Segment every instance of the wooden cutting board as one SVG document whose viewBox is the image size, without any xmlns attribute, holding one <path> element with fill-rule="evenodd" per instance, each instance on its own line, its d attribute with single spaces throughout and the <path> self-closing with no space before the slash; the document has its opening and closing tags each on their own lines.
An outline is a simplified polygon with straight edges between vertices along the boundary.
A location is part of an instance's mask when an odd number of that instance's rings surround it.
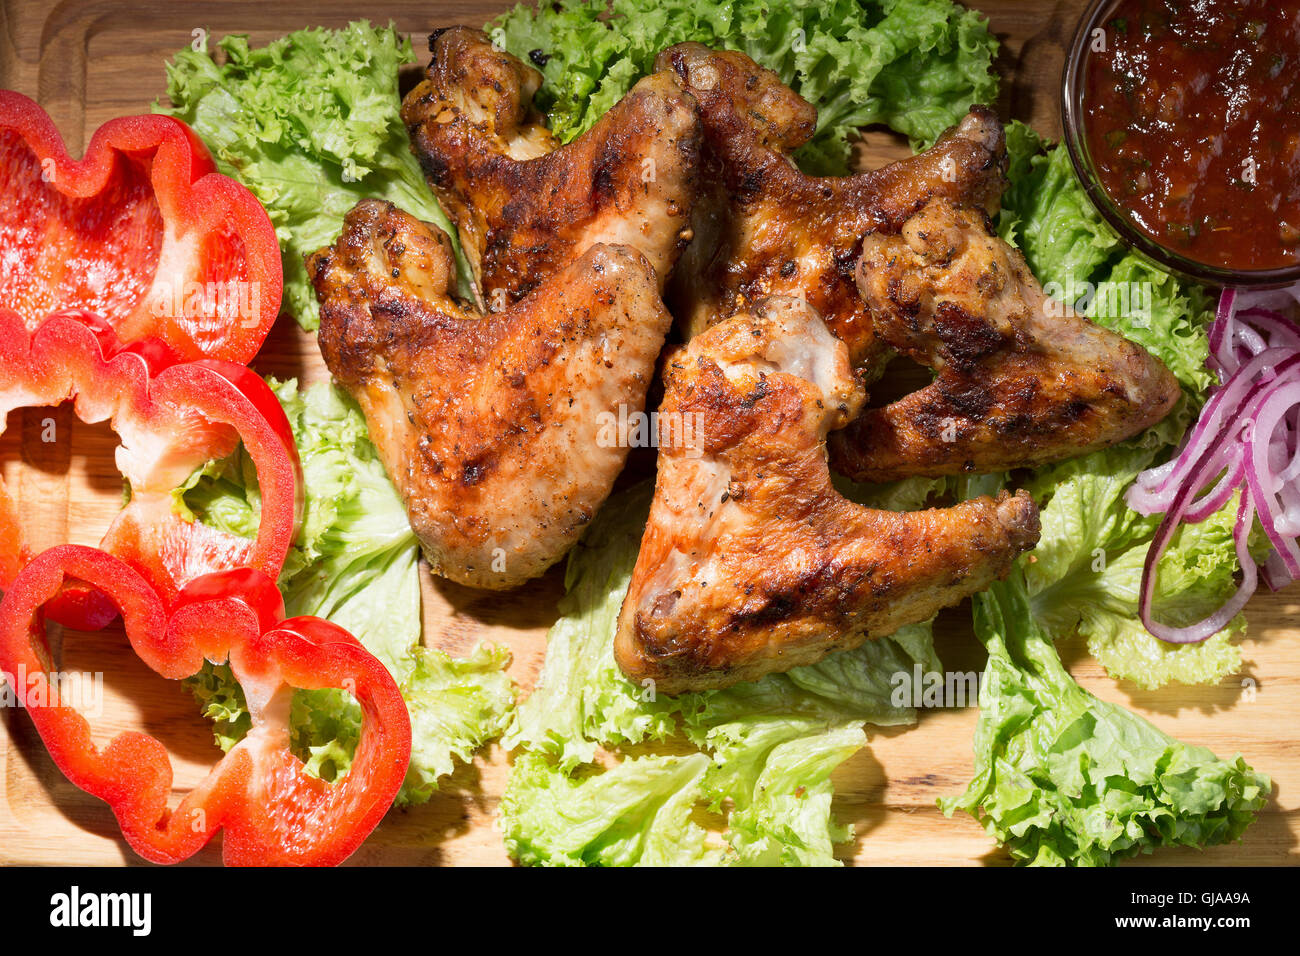
<svg viewBox="0 0 1300 956">
<path fill-rule="evenodd" d="M 0 0 L 0 85 L 34 96 L 53 115 L 74 155 L 79 155 L 96 126 L 117 115 L 144 112 L 165 90 L 163 63 L 204 28 L 211 36 L 247 32 L 256 45 L 308 25 L 340 27 L 361 13 L 378 22 L 391 18 L 423 54 L 423 35 L 433 28 L 458 23 L 479 25 L 505 7 L 489 1 L 402 0 L 364 9 L 334 0 L 178 4 L 161 0 L 92 0 L 47 6 L 23 0 Z M 1300 858 L 1300 750 L 1293 741 L 1300 707 L 1300 629 L 1295 624 L 1300 588 L 1279 594 L 1262 593 L 1250 603 L 1244 670 L 1214 687 L 1171 687 L 1151 693 L 1110 680 L 1077 641 L 1061 645 L 1062 655 L 1080 683 L 1098 696 L 1134 709 L 1177 737 L 1224 755 L 1239 752 L 1275 780 L 1274 796 L 1240 845 L 1196 851 L 1173 850 L 1137 862 L 1175 864 L 1284 864 Z M 977 710 L 923 710 L 918 726 L 871 731 L 871 743 L 836 772 L 837 816 L 856 825 L 857 839 L 843 849 L 843 857 L 867 865 L 1009 862 L 971 819 L 943 819 L 934 800 L 962 789 L 972 772 L 971 742 Z M 19 499 L 28 541 L 38 549 L 65 541 L 95 544 L 119 507 L 121 486 L 112 456 L 116 441 L 109 427 L 80 424 L 66 408 L 53 412 L 63 440 L 49 445 L 39 439 L 48 410 L 14 412 L 0 443 L 3 477 Z M 55 767 L 24 712 L 0 712 L 0 863 L 131 864 L 142 862 L 124 845 L 108 807 L 73 787 Z M 117 629 L 95 634 L 63 634 L 60 669 L 105 673 L 103 717 L 95 721 L 100 745 L 125 728 L 142 728 L 164 740 L 173 755 L 178 792 L 196 784 L 219 754 L 187 690 L 152 673 L 134 657 Z M 508 771 L 507 756 L 495 748 L 458 772 L 428 806 L 391 814 L 351 861 L 358 864 L 508 864 L 493 820 Z M 425 642 L 458 655 L 480 640 L 503 642 L 513 650 L 512 675 L 527 691 L 536 680 L 562 584 L 558 570 L 514 593 L 487 595 L 424 576 Z M 1058 88 L 1065 46 L 1083 5 L 1079 0 L 985 0 L 981 5 L 1003 45 L 998 67 L 1004 78 L 1000 112 L 1059 136 Z M 313 338 L 283 316 L 255 362 L 258 371 L 311 383 L 328 378 Z M 940 617 L 936 644 L 947 669 L 981 670 L 984 655 L 970 633 L 967 605 Z M 906 146 L 885 135 L 872 135 L 862 150 L 864 163 L 873 165 L 903 156 Z M 216 842 L 190 862 L 219 863 Z"/>
</svg>

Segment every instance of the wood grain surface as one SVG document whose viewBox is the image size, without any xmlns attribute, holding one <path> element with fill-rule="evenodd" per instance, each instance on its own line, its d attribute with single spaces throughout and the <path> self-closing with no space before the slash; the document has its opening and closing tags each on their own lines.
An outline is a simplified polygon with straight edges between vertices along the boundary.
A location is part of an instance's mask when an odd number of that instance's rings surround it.
<svg viewBox="0 0 1300 956">
<path fill-rule="evenodd" d="M 504 8 L 491 2 L 401 1 L 362 8 L 332 0 L 221 3 L 100 0 L 51 4 L 0 0 L 0 85 L 34 96 L 51 113 L 76 156 L 99 124 L 116 115 L 144 112 L 165 92 L 164 61 L 202 28 L 211 34 L 246 33 L 258 44 L 305 25 L 339 27 L 360 14 L 413 34 L 418 53 L 429 29 L 454 23 L 479 24 Z M 1067 664 L 1080 683 L 1100 697 L 1132 708 L 1182 740 L 1210 747 L 1221 756 L 1238 752 L 1275 779 L 1274 796 L 1240 845 L 1197 851 L 1166 851 L 1137 864 L 1294 864 L 1300 854 L 1300 751 L 1294 741 L 1300 705 L 1300 635 L 1294 625 L 1300 590 L 1258 595 L 1249 606 L 1244 670 L 1214 687 L 1170 687 L 1152 693 L 1111 681 L 1077 641 L 1060 645 Z M 870 744 L 836 772 L 837 815 L 856 826 L 857 836 L 842 854 L 860 865 L 1006 863 L 1008 859 L 970 818 L 945 820 L 935 807 L 936 797 L 960 791 L 972 773 L 971 743 L 976 709 L 924 710 L 916 727 L 870 730 Z M 108 426 L 85 426 L 64 409 L 14 412 L 0 441 L 3 478 L 18 497 L 28 540 L 36 549 L 67 541 L 95 544 L 120 506 L 121 481 L 111 458 L 116 439 Z M 55 768 L 24 712 L 6 709 L 0 716 L 0 863 L 131 864 L 142 862 L 124 845 L 108 807 L 73 787 Z M 162 739 L 173 755 L 178 792 L 196 784 L 219 754 L 187 690 L 152 673 L 127 649 L 119 630 L 63 635 L 54 644 L 62 670 L 105 672 L 104 716 L 95 721 L 99 744 L 125 728 L 142 728 Z M 509 769 L 506 755 L 494 748 L 457 772 L 428 806 L 390 814 L 351 862 L 355 864 L 508 864 L 493 818 Z M 423 576 L 425 643 L 459 654 L 483 639 L 506 643 L 513 651 L 512 675 L 530 690 L 544 657 L 545 639 L 563 583 L 556 572 L 513 593 L 487 595 Z M 980 5 L 1003 44 L 998 66 L 1004 80 L 999 110 L 1052 136 L 1059 135 L 1058 86 L 1064 48 L 1082 4 L 1076 0 L 986 0 Z M 255 363 L 257 370 L 310 383 L 328 378 L 313 338 L 282 316 Z M 940 617 L 937 648 L 948 670 L 981 670 L 983 653 L 970 634 L 968 605 Z M 869 165 L 901 156 L 906 147 L 885 134 L 870 134 L 861 148 L 861 160 Z M 42 420 L 53 414 L 65 441 L 41 442 Z M 190 863 L 219 863 L 219 839 Z"/>
</svg>

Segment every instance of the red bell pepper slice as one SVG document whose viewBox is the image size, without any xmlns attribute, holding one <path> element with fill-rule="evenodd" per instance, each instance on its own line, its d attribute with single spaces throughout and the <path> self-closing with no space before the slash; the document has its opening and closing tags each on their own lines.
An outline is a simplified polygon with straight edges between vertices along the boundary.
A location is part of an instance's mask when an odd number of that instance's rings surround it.
<svg viewBox="0 0 1300 956">
<path fill-rule="evenodd" d="M 204 576 L 186 588 L 170 616 L 146 580 L 123 562 L 94 548 L 64 544 L 41 553 L 24 569 L 0 603 L 0 668 L 8 677 L 60 770 L 77 786 L 109 803 L 130 846 L 143 857 L 156 863 L 175 863 L 190 857 L 223 828 L 223 859 L 227 865 L 335 865 L 346 859 L 372 831 L 392 803 L 406 774 L 412 744 L 409 717 L 399 689 L 386 668 L 346 631 L 317 617 L 283 618 L 283 606 L 271 577 L 249 569 Z M 41 609 L 70 577 L 89 582 L 113 598 L 121 612 L 128 639 L 141 660 L 164 677 L 181 678 L 197 673 L 204 660 L 228 661 L 245 694 L 253 721 L 251 730 L 174 809 L 167 808 L 174 774 L 164 746 L 154 737 L 136 731 L 119 734 L 101 750 L 94 747 L 87 719 L 59 698 L 58 683 L 50 680 Z M 310 775 L 290 750 L 288 720 L 292 690 L 335 687 L 352 693 L 363 711 L 362 730 L 349 773 L 331 784 Z"/>
<path fill-rule="evenodd" d="M 21 528 L 13 501 L 4 492 L 3 482 L 0 482 L 0 541 L 4 542 L 4 546 L 0 548 L 0 593 L 5 583 L 13 580 L 30 558 L 29 550 L 22 542 Z"/>
<path fill-rule="evenodd" d="M 19 311 L 32 331 L 46 313 L 79 307 L 103 314 L 123 342 L 157 337 L 183 358 L 216 358 L 245 364 L 256 354 L 278 313 L 283 283 L 281 260 L 274 229 L 265 211 L 246 188 L 218 172 L 205 146 L 187 125 L 170 117 L 147 115 L 112 119 L 95 133 L 82 161 L 71 160 L 52 120 L 35 102 L 15 92 L 0 90 L 0 288 L 5 306 Z"/>
<path fill-rule="evenodd" d="M 115 458 L 129 485 L 130 499 L 111 526 L 100 545 L 141 572 L 169 607 L 186 583 L 204 573 L 238 567 L 253 567 L 274 579 L 279 573 L 295 532 L 302 505 L 301 470 L 290 426 L 274 394 L 261 378 L 241 364 L 210 360 L 171 364 L 167 348 L 148 340 L 124 347 L 97 316 L 68 312 L 50 316 L 30 335 L 18 314 L 0 308 L 0 430 L 9 411 L 19 407 L 56 405 L 71 399 L 77 416 L 89 423 L 109 420 L 122 441 Z M 261 503 L 260 527 L 256 539 L 248 539 L 204 525 L 178 510 L 174 492 L 198 467 L 232 452 L 241 440 L 256 467 Z M 51 616 L 68 625 L 90 629 L 101 627 L 117 613 L 109 602 L 88 589 L 74 585 L 51 610 Z M 20 561 L 0 562 L 0 591 L 10 581 Z M 0 484 L 1 511 L 13 511 Z"/>
</svg>

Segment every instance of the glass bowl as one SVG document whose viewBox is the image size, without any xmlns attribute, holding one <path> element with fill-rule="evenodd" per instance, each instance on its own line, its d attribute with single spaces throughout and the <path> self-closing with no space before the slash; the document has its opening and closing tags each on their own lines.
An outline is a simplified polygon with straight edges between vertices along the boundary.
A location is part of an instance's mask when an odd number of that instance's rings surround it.
<svg viewBox="0 0 1300 956">
<path fill-rule="evenodd" d="M 1101 216 L 1126 244 L 1163 269 L 1207 285 L 1270 288 L 1286 286 L 1300 282 L 1300 263 L 1279 268 L 1252 270 L 1233 269 L 1201 262 L 1186 256 L 1153 238 L 1134 224 L 1124 210 L 1116 204 L 1099 179 L 1089 152 L 1085 128 L 1088 110 L 1083 102 L 1085 68 L 1092 34 L 1122 0 L 1093 0 L 1079 22 L 1069 48 L 1062 84 L 1062 120 L 1066 147 L 1075 171 L 1093 205 Z"/>
</svg>

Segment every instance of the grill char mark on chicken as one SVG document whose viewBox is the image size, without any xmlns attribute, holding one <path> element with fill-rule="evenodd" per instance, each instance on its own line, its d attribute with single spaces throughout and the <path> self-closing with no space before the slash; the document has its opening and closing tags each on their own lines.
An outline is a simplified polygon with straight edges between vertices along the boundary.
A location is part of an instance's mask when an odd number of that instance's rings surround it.
<svg viewBox="0 0 1300 956">
<path fill-rule="evenodd" d="M 435 572 L 470 586 L 501 589 L 540 575 L 567 551 L 608 495 L 629 449 L 601 439 L 602 414 L 641 410 L 671 320 L 660 299 L 653 269 L 644 257 L 628 247 L 595 245 L 516 305 L 486 316 L 453 302 L 446 290 L 454 271 L 447 236 L 387 203 L 368 199 L 349 212 L 339 242 L 309 257 L 308 268 L 321 303 L 320 348 L 334 379 L 357 399 L 384 464 L 405 502 L 411 523 Z"/>
<path fill-rule="evenodd" d="M 1174 376 L 1148 351 L 1047 298 L 1020 252 L 998 237 L 983 212 L 935 199 L 907 221 L 900 235 L 874 231 L 865 237 L 856 279 L 879 336 L 895 349 L 938 373 L 931 384 L 886 406 L 869 410 L 830 440 L 834 468 L 858 481 L 882 482 L 913 475 L 933 476 L 1032 467 L 1087 453 L 1125 439 L 1158 422 L 1171 410 L 1181 392 Z"/>
<path fill-rule="evenodd" d="M 870 316 L 854 284 L 854 273 L 861 237 L 869 231 L 895 231 L 932 196 L 945 196 L 995 212 L 1005 185 L 1006 154 L 1002 127 L 993 111 L 977 106 L 926 152 L 868 172 L 842 177 L 813 177 L 800 172 L 788 155 L 813 137 L 817 110 L 744 54 L 684 42 L 662 52 L 655 69 L 669 72 L 699 104 L 703 131 L 703 191 L 692 218 L 695 238 L 683 256 L 669 286 L 669 303 L 690 336 L 774 293 L 807 299 L 837 336 L 849 344 L 851 360 L 874 378 L 889 359 L 889 350 L 872 332 Z"/>
<path fill-rule="evenodd" d="M 615 657 L 622 671 L 633 681 L 653 680 L 658 691 L 669 694 L 726 686 L 808 663 L 930 617 L 1006 574 L 1015 558 L 1038 541 L 1036 505 L 1026 493 L 979 498 L 948 508 L 905 513 L 874 510 L 846 500 L 832 487 L 824 445 L 827 432 L 848 422 L 865 398 L 850 368 L 847 349 L 808 306 L 794 299 L 772 298 L 701 333 L 669 359 L 661 420 L 679 422 L 678 433 L 691 439 L 661 445 L 655 495 L 615 637 Z"/>
<path fill-rule="evenodd" d="M 598 243 L 630 245 L 647 257 L 662 283 L 689 238 L 689 221 L 698 186 L 700 128 L 696 103 L 663 73 L 644 78 L 593 127 L 568 145 L 560 146 L 531 102 L 543 78 L 537 70 L 494 46 L 483 32 L 454 26 L 431 38 L 433 56 L 424 80 L 405 97 L 402 109 L 414 152 L 439 200 L 456 225 L 488 307 L 493 310 L 518 301 Z"/>
</svg>

